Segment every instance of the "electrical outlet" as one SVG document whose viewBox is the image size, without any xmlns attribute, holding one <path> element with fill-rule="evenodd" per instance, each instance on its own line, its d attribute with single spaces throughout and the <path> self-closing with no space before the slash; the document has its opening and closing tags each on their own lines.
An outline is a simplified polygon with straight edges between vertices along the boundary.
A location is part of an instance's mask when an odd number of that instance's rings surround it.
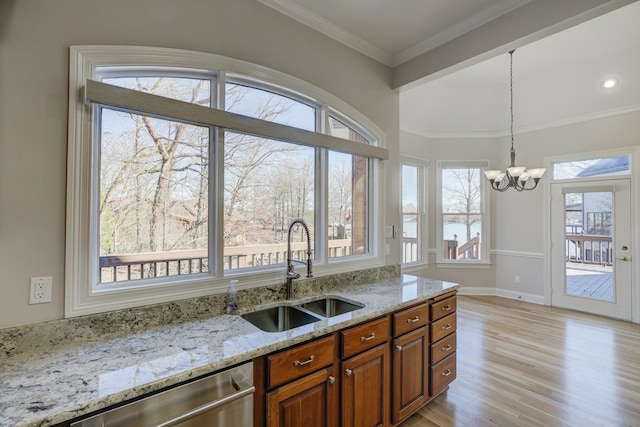
<svg viewBox="0 0 640 427">
<path fill-rule="evenodd" d="M 516 275 L 514 279 L 515 284 L 519 284 L 520 282 L 520 276 L 518 276 Z"/>
<path fill-rule="evenodd" d="M 52 288 L 52 277 L 35 277 L 31 278 L 30 285 L 29 304 L 34 304 L 47 303 L 51 302 Z"/>
</svg>

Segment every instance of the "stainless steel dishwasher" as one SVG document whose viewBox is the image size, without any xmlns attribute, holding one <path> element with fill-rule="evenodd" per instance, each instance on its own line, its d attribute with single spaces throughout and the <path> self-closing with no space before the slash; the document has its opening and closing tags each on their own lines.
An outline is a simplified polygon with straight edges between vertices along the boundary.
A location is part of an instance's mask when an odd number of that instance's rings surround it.
<svg viewBox="0 0 640 427">
<path fill-rule="evenodd" d="M 182 385 L 72 423 L 70 427 L 167 427 L 171 426 L 190 427 L 236 427 L 253 426 L 253 394 L 255 390 L 253 383 L 253 363 L 251 362 Z"/>
</svg>

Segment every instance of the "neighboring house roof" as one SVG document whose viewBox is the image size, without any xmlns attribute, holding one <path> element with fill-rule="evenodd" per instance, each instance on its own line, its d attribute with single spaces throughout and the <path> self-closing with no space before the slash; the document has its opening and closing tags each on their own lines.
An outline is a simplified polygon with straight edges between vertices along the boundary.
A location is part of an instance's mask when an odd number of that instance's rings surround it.
<svg viewBox="0 0 640 427">
<path fill-rule="evenodd" d="M 620 156 L 617 157 L 602 159 L 584 170 L 577 175 L 577 177 L 585 177 L 607 175 L 629 170 L 629 156 Z"/>
</svg>

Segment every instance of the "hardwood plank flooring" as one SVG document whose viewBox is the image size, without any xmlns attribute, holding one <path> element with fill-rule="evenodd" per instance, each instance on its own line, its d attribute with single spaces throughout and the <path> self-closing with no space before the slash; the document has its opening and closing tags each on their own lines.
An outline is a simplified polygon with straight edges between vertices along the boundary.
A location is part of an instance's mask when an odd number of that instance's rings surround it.
<svg viewBox="0 0 640 427">
<path fill-rule="evenodd" d="M 458 319 L 457 378 L 446 391 L 403 423 L 400 427 L 491 426 L 538 426 L 587 427 L 591 426 L 640 427 L 640 325 L 587 314 L 496 297 L 459 296 L 457 312 Z"/>
</svg>

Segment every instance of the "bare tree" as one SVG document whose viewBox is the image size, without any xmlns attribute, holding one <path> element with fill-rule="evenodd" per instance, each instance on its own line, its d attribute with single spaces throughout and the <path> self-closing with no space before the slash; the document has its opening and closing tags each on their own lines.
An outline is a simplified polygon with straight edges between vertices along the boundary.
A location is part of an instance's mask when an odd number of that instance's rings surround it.
<svg viewBox="0 0 640 427">
<path fill-rule="evenodd" d="M 446 169 L 446 178 L 443 170 L 443 213 L 447 214 L 454 215 L 466 225 L 466 235 L 467 241 L 471 240 L 471 226 L 479 221 L 480 205 L 481 199 L 480 182 L 480 169 L 476 168 L 466 168 L 464 169 Z"/>
</svg>

